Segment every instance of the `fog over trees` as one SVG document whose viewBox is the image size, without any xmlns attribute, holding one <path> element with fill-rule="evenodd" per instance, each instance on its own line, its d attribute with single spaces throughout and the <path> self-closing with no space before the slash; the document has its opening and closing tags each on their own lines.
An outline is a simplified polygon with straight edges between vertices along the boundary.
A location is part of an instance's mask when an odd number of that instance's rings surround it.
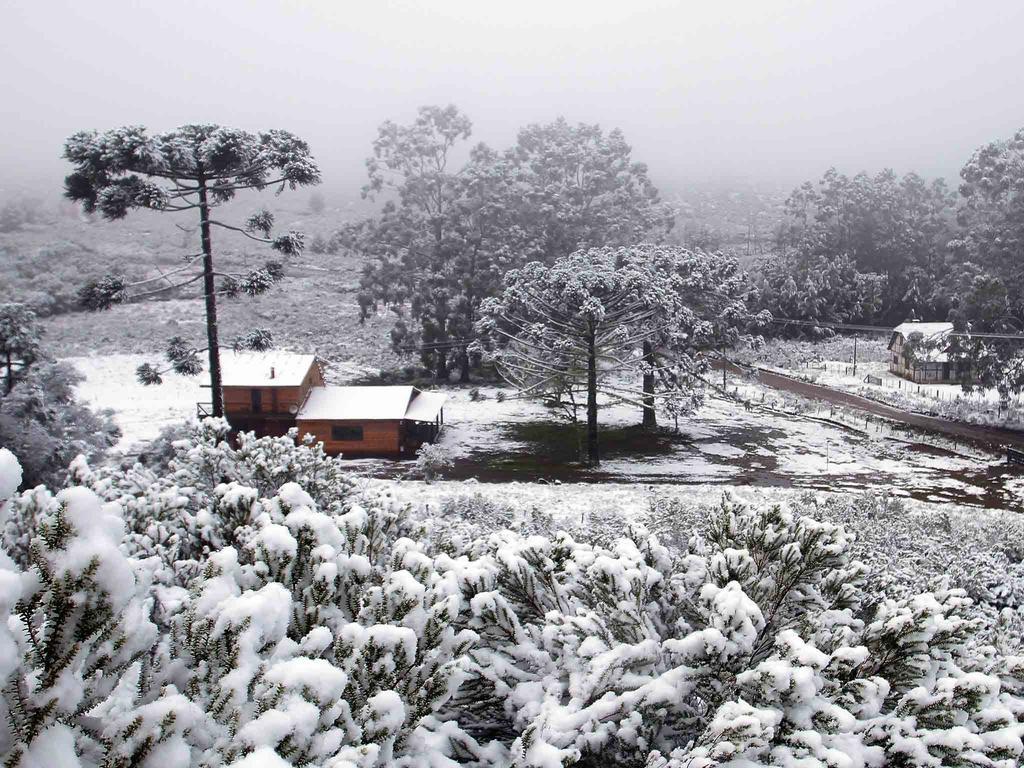
<svg viewBox="0 0 1024 768">
<path fill-rule="evenodd" d="M 25 186 L 48 192 L 65 173 L 54 148 L 78 129 L 138 122 L 162 132 L 186 122 L 211 120 L 252 130 L 280 125 L 309 141 L 324 170 L 325 188 L 356 200 L 364 180 L 363 159 L 382 119 L 411 122 L 419 105 L 455 103 L 474 119 L 474 138 L 495 146 L 509 146 L 521 126 L 557 118 L 622 128 L 666 196 L 695 183 L 742 179 L 792 186 L 833 166 L 848 174 L 892 168 L 952 180 L 971 151 L 995 136 L 1010 136 L 1021 120 L 1016 88 L 1024 56 L 1015 33 L 1024 21 L 1024 7 L 1006 0 L 986 4 L 986 10 L 952 0 L 893 4 L 882 0 L 821 4 L 800 0 L 769 4 L 749 0 L 723 5 L 648 0 L 632 3 L 533 0 L 500 6 L 457 0 L 427 6 L 400 0 L 341 6 L 324 2 L 283 7 L 271 2 L 177 3 L 174 7 L 146 4 L 125 12 L 118 0 L 10 2 L 4 11 L 5 44 L 0 51 L 0 97 L 13 108 L 0 149 L 0 189 Z M 170 47 L 142 43 L 166 33 Z"/>
</svg>

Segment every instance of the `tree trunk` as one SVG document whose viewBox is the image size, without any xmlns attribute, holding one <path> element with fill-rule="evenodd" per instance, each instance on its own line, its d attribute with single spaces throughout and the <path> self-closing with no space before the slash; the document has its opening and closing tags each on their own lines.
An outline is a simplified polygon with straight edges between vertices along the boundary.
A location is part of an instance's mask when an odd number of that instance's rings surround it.
<svg viewBox="0 0 1024 768">
<path fill-rule="evenodd" d="M 470 360 L 467 350 L 464 346 L 460 352 L 459 358 L 460 374 L 460 383 L 465 384 L 470 382 Z"/>
<path fill-rule="evenodd" d="M 439 349 L 435 351 L 435 379 L 439 382 L 447 381 L 448 376 L 447 365 L 447 352 L 443 349 Z"/>
<path fill-rule="evenodd" d="M 587 381 L 587 441 L 588 463 L 594 466 L 600 464 L 598 435 L 597 382 L 597 370 L 595 340 L 595 332 L 591 330 L 587 339 L 588 364 Z"/>
<path fill-rule="evenodd" d="M 6 352 L 6 365 L 5 388 L 5 393 L 9 395 L 13 388 L 13 379 L 12 356 L 10 352 Z"/>
<path fill-rule="evenodd" d="M 655 375 L 653 369 L 655 365 L 655 358 L 653 344 L 649 341 L 644 341 L 642 346 L 643 362 L 649 369 L 643 373 L 643 400 L 642 427 L 650 429 L 656 428 L 657 422 L 655 407 Z"/>
<path fill-rule="evenodd" d="M 219 356 L 218 326 L 216 300 L 216 290 L 210 232 L 209 209 L 205 180 L 200 179 L 199 184 L 199 193 L 201 221 L 200 225 L 204 275 L 204 287 L 212 404 L 213 416 L 219 418 L 224 416 L 221 370 Z"/>
</svg>

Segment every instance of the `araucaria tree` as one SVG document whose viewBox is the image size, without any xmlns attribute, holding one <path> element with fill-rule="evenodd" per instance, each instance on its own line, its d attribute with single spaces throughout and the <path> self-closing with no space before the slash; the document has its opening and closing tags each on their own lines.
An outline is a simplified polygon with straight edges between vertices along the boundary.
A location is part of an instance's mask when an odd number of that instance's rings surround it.
<svg viewBox="0 0 1024 768">
<path fill-rule="evenodd" d="M 771 321 L 771 314 L 765 310 L 753 312 L 758 298 L 749 278 L 734 257 L 674 246 L 647 246 L 629 248 L 633 263 L 652 274 L 652 282 L 659 281 L 663 286 L 661 295 L 671 309 L 671 321 L 647 329 L 650 333 L 642 342 L 643 402 L 643 425 L 655 428 L 659 391 L 666 395 L 661 401 L 669 415 L 676 418 L 701 406 L 706 382 L 705 375 L 711 369 L 707 353 L 724 351 L 753 343 L 760 337 L 754 336 Z"/>
<path fill-rule="evenodd" d="M 624 403 L 646 410 L 660 406 L 675 416 L 693 411 L 701 402 L 696 392 L 704 371 L 696 350 L 723 332 L 700 320 L 688 302 L 715 271 L 710 262 L 691 258 L 689 265 L 682 249 L 639 246 L 579 251 L 548 266 L 536 261 L 508 274 L 504 293 L 483 303 L 479 327 L 495 348 L 493 358 L 500 373 L 525 396 L 545 399 L 561 405 L 574 422 L 582 408 L 586 413 L 588 462 L 599 463 L 598 410 L 601 404 Z M 735 311 L 730 302 L 708 302 L 727 318 Z M 635 382 L 642 374 L 657 376 L 660 388 L 648 379 L 640 389 Z"/>
<path fill-rule="evenodd" d="M 283 273 L 282 263 L 273 261 L 242 276 L 216 270 L 211 232 L 216 226 L 268 245 L 284 256 L 294 256 L 302 251 L 303 237 L 298 231 L 272 237 L 273 215 L 267 211 L 257 212 L 242 227 L 212 218 L 212 211 L 242 190 L 276 187 L 280 190 L 319 183 L 320 174 L 305 142 L 282 129 L 256 134 L 216 125 L 197 124 L 150 136 L 143 127 L 129 126 L 103 132 L 87 131 L 74 134 L 65 144 L 64 156 L 76 169 L 66 179 L 66 197 L 81 202 L 87 212 L 99 211 L 106 219 L 120 219 L 137 207 L 171 213 L 193 211 L 198 212 L 201 250 L 185 257 L 184 264 L 172 273 L 133 283 L 116 274 L 88 282 L 79 295 L 88 308 L 105 309 L 117 303 L 152 298 L 200 281 L 205 302 L 207 345 L 203 351 L 179 337 L 171 339 L 166 355 L 173 370 L 193 376 L 202 370 L 199 354 L 208 352 L 214 416 L 223 414 L 216 297 L 264 293 Z M 148 364 L 139 367 L 139 379 L 148 384 L 160 383 L 162 371 Z M 269 334 L 255 330 L 242 343 L 255 349 L 268 346 Z"/>
</svg>

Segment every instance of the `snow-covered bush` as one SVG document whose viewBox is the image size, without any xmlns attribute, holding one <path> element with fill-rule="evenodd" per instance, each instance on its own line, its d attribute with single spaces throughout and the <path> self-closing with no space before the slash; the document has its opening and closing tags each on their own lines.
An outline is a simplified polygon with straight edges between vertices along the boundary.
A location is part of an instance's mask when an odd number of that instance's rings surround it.
<svg viewBox="0 0 1024 768">
<path fill-rule="evenodd" d="M 189 717 L 168 717 L 169 711 L 200 713 L 171 689 L 160 692 L 161 702 L 147 701 L 141 682 L 148 677 L 151 654 L 157 642 L 157 628 L 149 618 L 153 596 L 145 570 L 118 550 L 125 530 L 117 505 L 105 505 L 89 490 L 75 487 L 58 493 L 54 510 L 42 519 L 32 545 L 30 567 L 23 572 L 4 555 L 0 555 L 0 624 L 6 632 L 0 636 L 0 715 L 6 727 L 0 731 L 0 752 L 9 766 L 135 765 L 168 768 L 156 758 L 184 745 L 183 736 L 190 725 Z"/>
<path fill-rule="evenodd" d="M 881 766 L 1019 766 L 1024 750 L 1024 658 L 1011 634 L 1019 629 L 1006 609 L 992 633 L 962 590 L 899 591 L 852 556 L 857 546 L 849 529 L 797 513 L 809 508 L 837 518 L 844 512 L 807 498 L 790 507 L 745 506 L 726 497 L 697 530 L 677 531 L 668 544 L 637 525 L 607 544 L 581 542 L 566 533 L 538 535 L 501 505 L 475 510 L 471 495 L 431 521 L 420 522 L 387 491 L 321 493 L 324 504 L 293 481 L 267 494 L 236 484 L 230 493 L 248 521 L 230 532 L 210 531 L 187 586 L 162 575 L 170 566 L 147 553 L 125 529 L 120 515 L 147 493 L 131 494 L 134 469 L 92 480 L 117 498 L 105 504 L 87 487 L 64 490 L 43 507 L 24 572 L 6 555 L 0 556 L 0 652 L 1 728 L 0 751 L 9 766 L 187 768 L 322 766 L 326 768 L 474 768 L 787 766 L 861 768 Z M 197 437 L 175 472 L 230 461 Z M 0 450 L 0 493 L 16 488 L 13 459 Z M 213 511 L 206 524 L 234 526 L 242 513 Z M 488 525 L 487 514 L 522 528 L 517 531 Z M 859 499 L 867 515 L 890 514 Z M 458 528 L 457 508 L 471 519 Z M 274 455 L 272 443 L 252 455 Z"/>
<path fill-rule="evenodd" d="M 467 728 L 478 737 L 488 733 L 509 745 L 510 761 L 519 768 L 564 765 L 740 766 L 771 764 L 811 766 L 924 765 L 1016 765 L 1022 752 L 1024 659 L 968 649 L 975 622 L 966 616 L 971 601 L 955 590 L 885 601 L 872 613 L 864 613 L 861 586 L 865 568 L 848 556 L 852 539 L 843 529 L 775 509 L 752 510 L 726 501 L 705 536 L 695 536 L 687 553 L 678 556 L 637 532 L 606 550 L 578 544 L 564 536 L 553 539 L 494 534 L 486 567 L 463 581 L 474 616 L 468 625 L 482 637 L 457 700 L 462 710 L 488 715 Z"/>
<path fill-rule="evenodd" d="M 799 503 L 805 514 L 834 521 L 857 533 L 856 555 L 871 566 L 870 586 L 874 592 L 905 596 L 941 587 L 945 582 L 965 590 L 975 603 L 975 610 L 984 612 L 993 620 L 1002 608 L 1024 610 L 1024 519 L 1010 513 L 990 513 L 984 510 L 915 510 L 903 500 L 893 496 L 870 494 L 851 496 L 818 496 L 807 493 Z"/>
<path fill-rule="evenodd" d="M 453 460 L 450 451 L 442 445 L 429 443 L 425 443 L 416 452 L 415 470 L 421 475 L 426 482 L 431 482 L 442 471 L 453 466 Z"/>
<path fill-rule="evenodd" d="M 77 401 L 74 387 L 83 377 L 70 365 L 43 360 L 28 368 L 10 392 L 5 393 L 0 385 L 0 443 L 20 457 L 23 473 L 23 482 L 28 488 L 42 482 L 56 488 L 63 485 L 68 475 L 68 466 L 79 453 L 94 458 L 101 457 L 121 436 L 108 411 L 95 412 Z"/>
<path fill-rule="evenodd" d="M 471 553 L 478 544 L 485 543 L 489 535 L 500 530 L 512 530 L 526 535 L 537 534 L 550 536 L 555 533 L 554 521 L 551 514 L 535 505 L 524 506 L 493 498 L 479 492 L 455 494 L 443 497 L 436 506 L 432 505 L 427 509 L 426 520 L 430 540 L 433 546 L 440 551 L 451 553 Z"/>
<path fill-rule="evenodd" d="M 173 444 L 175 453 L 162 474 L 140 463 L 126 469 L 106 467 L 94 469 L 79 459 L 72 467 L 71 482 L 88 487 L 105 499 L 121 504 L 129 530 L 126 546 L 135 556 L 159 555 L 179 583 L 186 583 L 198 573 L 200 559 L 227 546 L 239 546 L 251 535 L 256 501 L 262 496 L 271 496 L 284 484 L 297 481 L 323 510 L 339 510 L 352 492 L 353 484 L 339 459 L 327 456 L 319 443 L 295 441 L 293 436 L 255 438 L 250 432 L 239 436 L 236 444 L 228 440 L 228 424 L 222 420 L 207 419 L 194 426 L 190 436 Z M 37 492 L 29 492 L 19 503 L 26 508 L 24 517 L 28 517 L 32 509 L 47 502 Z"/>
<path fill-rule="evenodd" d="M 444 723 L 436 716 L 461 682 L 460 664 L 476 635 L 455 625 L 463 608 L 456 582 L 441 578 L 432 559 L 410 536 L 417 532 L 406 511 L 385 493 L 340 515 L 320 513 L 311 497 L 295 484 L 287 484 L 276 498 L 259 502 L 255 534 L 240 551 L 229 547 L 211 556 L 175 624 L 174 682 L 209 713 L 208 729 L 216 735 L 212 748 L 225 762 L 267 748 L 298 765 L 367 766 L 428 765 L 417 757 L 433 750 L 453 757 L 456 743 L 473 744 L 454 723 Z"/>
<path fill-rule="evenodd" d="M 993 624 L 1007 607 L 1020 614 L 1024 622 L 1024 518 L 1012 513 L 930 505 L 923 510 L 894 495 L 874 492 L 859 494 L 822 494 L 807 492 L 792 497 L 786 504 L 792 513 L 837 524 L 856 534 L 850 545 L 851 555 L 870 566 L 863 583 L 869 604 L 885 597 L 905 597 L 950 586 L 963 589 L 974 602 L 974 611 Z M 684 548 L 695 530 L 704 531 L 716 508 L 687 501 L 685 494 L 661 495 L 651 495 L 647 509 L 638 520 L 674 553 Z"/>
</svg>

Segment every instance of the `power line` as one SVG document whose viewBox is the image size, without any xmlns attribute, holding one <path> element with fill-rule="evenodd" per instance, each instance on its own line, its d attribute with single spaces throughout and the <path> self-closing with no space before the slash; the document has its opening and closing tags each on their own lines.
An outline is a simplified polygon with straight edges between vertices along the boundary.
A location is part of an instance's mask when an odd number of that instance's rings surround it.
<svg viewBox="0 0 1024 768">
<path fill-rule="evenodd" d="M 773 318 L 772 323 L 787 325 L 795 325 L 809 327 L 821 327 L 839 330 L 846 330 L 890 334 L 894 332 L 893 328 L 877 326 L 810 321 L 785 318 Z M 952 331 L 944 336 L 977 339 L 1024 340 L 1024 334 L 1007 334 L 976 332 L 958 332 Z"/>
<path fill-rule="evenodd" d="M 856 324 L 801 320 L 789 318 L 774 318 L 770 321 L 774 324 L 818 328 L 827 328 L 835 330 L 887 334 L 894 333 L 894 328 L 890 327 Z M 417 345 L 404 345 L 397 347 L 399 351 L 407 352 L 430 351 L 447 351 L 464 347 L 476 340 L 472 338 L 455 338 L 446 341 L 430 342 Z M 951 331 L 944 337 L 955 337 L 969 339 L 986 339 L 1020 341 L 1024 341 L 1024 334 L 1007 334 L 980 332 L 961 332 Z"/>
</svg>

